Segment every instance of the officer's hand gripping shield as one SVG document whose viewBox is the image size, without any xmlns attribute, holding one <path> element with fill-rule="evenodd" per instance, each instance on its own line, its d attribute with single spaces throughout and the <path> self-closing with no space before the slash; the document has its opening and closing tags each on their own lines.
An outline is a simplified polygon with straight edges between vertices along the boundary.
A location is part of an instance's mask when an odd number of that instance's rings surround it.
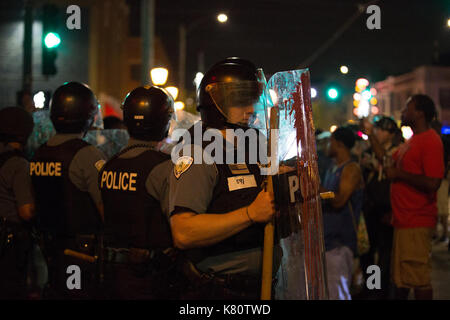
<svg viewBox="0 0 450 320">
<path fill-rule="evenodd" d="M 276 152 L 279 168 L 277 173 L 272 177 L 276 204 L 279 213 L 275 221 L 275 242 L 278 242 L 283 252 L 282 261 L 277 271 L 277 283 L 274 288 L 276 299 L 327 299 L 328 295 L 326 275 L 321 204 L 319 189 L 319 180 L 311 101 L 309 71 L 306 69 L 275 73 L 268 82 L 268 88 L 274 107 L 278 112 L 278 140 L 271 143 L 276 145 Z"/>
</svg>

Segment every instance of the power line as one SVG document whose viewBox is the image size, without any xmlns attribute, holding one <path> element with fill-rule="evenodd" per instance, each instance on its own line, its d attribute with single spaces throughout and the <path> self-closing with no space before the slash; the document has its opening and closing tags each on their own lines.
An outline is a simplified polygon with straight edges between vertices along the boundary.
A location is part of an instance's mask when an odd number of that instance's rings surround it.
<svg viewBox="0 0 450 320">
<path fill-rule="evenodd" d="M 354 21 L 358 19 L 365 11 L 368 6 L 376 4 L 381 0 L 375 0 L 365 4 L 358 4 L 358 11 L 347 20 L 331 37 L 310 56 L 300 64 L 298 68 L 305 68 L 309 66 L 322 54 L 331 46 L 332 46 L 337 39 L 352 25 Z"/>
</svg>

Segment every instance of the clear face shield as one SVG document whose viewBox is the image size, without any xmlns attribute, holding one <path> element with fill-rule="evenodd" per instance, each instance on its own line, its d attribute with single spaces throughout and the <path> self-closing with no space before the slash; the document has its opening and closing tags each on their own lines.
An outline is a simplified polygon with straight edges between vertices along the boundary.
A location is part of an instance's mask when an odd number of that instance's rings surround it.
<svg viewBox="0 0 450 320">
<path fill-rule="evenodd" d="M 228 124 L 239 126 L 245 128 L 252 128 L 264 131 L 268 128 L 267 121 L 267 109 L 270 102 L 270 97 L 267 93 L 267 85 L 263 70 L 258 68 L 257 81 L 243 81 L 223 82 L 213 83 L 206 86 L 206 91 L 210 96 L 218 110 L 226 119 Z"/>
</svg>

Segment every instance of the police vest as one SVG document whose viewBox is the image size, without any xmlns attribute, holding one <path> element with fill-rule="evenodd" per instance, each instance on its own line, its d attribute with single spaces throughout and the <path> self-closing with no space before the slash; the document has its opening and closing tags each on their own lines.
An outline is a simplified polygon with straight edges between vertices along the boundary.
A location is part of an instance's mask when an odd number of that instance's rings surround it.
<svg viewBox="0 0 450 320">
<path fill-rule="evenodd" d="M 72 139 L 62 144 L 55 146 L 42 145 L 36 152 L 30 164 L 30 172 L 35 192 L 36 210 L 39 222 L 39 226 L 42 231 L 48 232 L 56 236 L 65 237 L 72 237 L 78 234 L 89 234 L 96 233 L 100 230 L 101 220 L 97 208 L 89 193 L 80 190 L 70 181 L 69 174 L 69 168 L 72 161 L 78 151 L 90 145 L 86 142 L 80 139 Z"/>
<path fill-rule="evenodd" d="M 155 166 L 170 159 L 170 156 L 153 150 L 148 150 L 134 158 L 119 158 L 117 154 L 109 161 L 104 166 L 99 177 L 99 185 L 101 190 L 105 213 L 105 242 L 108 246 L 126 248 L 130 247 L 159 249 L 172 246 L 171 232 L 167 217 L 162 212 L 159 201 L 148 194 L 145 184 L 148 176 Z"/>
<path fill-rule="evenodd" d="M 248 206 L 254 201 L 261 190 L 261 185 L 264 179 L 260 172 L 260 168 L 258 164 L 242 164 L 240 165 L 216 164 L 218 171 L 218 179 L 213 191 L 212 198 L 207 211 L 218 214 L 223 214 Z M 192 249 L 187 252 L 189 258 L 195 263 L 199 262 L 208 257 L 215 256 L 231 252 L 260 247 L 263 245 L 264 237 L 264 224 L 255 223 L 247 228 L 232 236 L 216 244 L 209 247 Z M 209 142 L 203 142 L 203 148 L 205 148 Z M 241 180 L 242 186 L 238 187 Z M 203 133 L 206 129 L 202 127 Z"/>
</svg>

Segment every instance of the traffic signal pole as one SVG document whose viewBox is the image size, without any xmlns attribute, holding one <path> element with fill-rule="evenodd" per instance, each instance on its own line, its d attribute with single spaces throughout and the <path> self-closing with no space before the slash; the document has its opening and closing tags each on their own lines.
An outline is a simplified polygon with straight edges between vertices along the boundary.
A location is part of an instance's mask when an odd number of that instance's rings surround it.
<svg viewBox="0 0 450 320">
<path fill-rule="evenodd" d="M 154 48 L 155 28 L 155 0 L 141 0 L 141 29 L 142 51 L 142 68 L 141 81 L 142 85 L 147 85 L 151 84 L 150 74 L 150 70 L 154 67 L 154 58 L 155 52 Z"/>
<path fill-rule="evenodd" d="M 24 92 L 31 92 L 32 88 L 32 39 L 33 17 L 33 0 L 25 0 L 24 30 L 23 55 L 23 75 L 22 88 Z"/>
</svg>

